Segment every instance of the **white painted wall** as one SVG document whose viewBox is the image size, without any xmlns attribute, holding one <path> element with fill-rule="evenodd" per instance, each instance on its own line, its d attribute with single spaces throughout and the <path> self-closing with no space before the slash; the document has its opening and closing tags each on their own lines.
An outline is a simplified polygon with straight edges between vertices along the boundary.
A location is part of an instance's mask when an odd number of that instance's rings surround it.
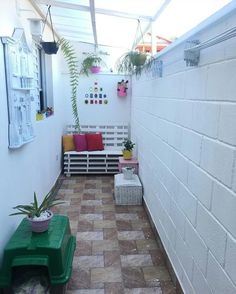
<svg viewBox="0 0 236 294">
<path fill-rule="evenodd" d="M 66 100 L 60 93 L 59 89 L 56 85 L 61 83 L 60 78 L 60 63 L 57 61 L 59 56 L 53 56 L 53 65 L 54 101 L 55 115 L 38 122 L 34 121 L 34 128 L 36 137 L 34 141 L 25 145 L 17 150 L 8 150 L 8 128 L 7 99 L 6 94 L 2 45 L 0 45 L 0 104 L 1 108 L 0 123 L 0 161 L 1 163 L 0 186 L 1 203 L 0 208 L 0 259 L 1 261 L 3 248 L 22 218 L 23 217 L 10 217 L 9 214 L 13 212 L 12 207 L 21 204 L 27 204 L 32 200 L 34 191 L 36 191 L 40 199 L 51 189 L 60 173 L 61 169 L 60 159 L 61 153 L 61 137 L 64 126 L 63 108 Z M 29 24 L 27 18 L 37 16 L 30 6 L 28 1 L 12 1 L 1 2 L 0 19 L 0 36 L 11 36 L 15 27 L 23 27 L 27 33 L 29 30 Z M 35 109 L 34 101 L 31 108 Z M 30 37 L 28 33 L 28 41 L 31 42 Z M 24 11 L 19 9 L 24 7 Z"/>
<path fill-rule="evenodd" d="M 236 293 L 236 174 L 235 166 L 236 162 L 236 37 L 200 52 L 200 64 L 196 67 L 187 67 L 183 59 L 183 51 L 185 47 L 185 39 L 197 39 L 203 41 L 236 26 L 236 6 L 234 1 L 222 11 L 168 48 L 159 55 L 163 63 L 163 78 L 154 78 L 150 75 L 143 75 L 141 79 L 133 81 L 131 109 L 132 119 L 131 128 L 132 136 L 136 143 L 138 157 L 140 164 L 140 176 L 144 186 L 144 198 L 171 262 L 185 293 L 189 294 L 226 293 L 231 294 Z"/>
<path fill-rule="evenodd" d="M 90 75 L 89 78 L 85 77 L 81 77 L 79 82 L 78 99 L 78 108 L 79 108 L 81 124 L 109 124 L 113 125 L 118 124 L 128 124 L 130 120 L 130 98 L 131 88 L 128 84 L 128 93 L 127 97 L 117 97 L 117 82 L 125 78 L 121 75 L 111 74 L 97 74 L 95 75 Z M 85 94 L 95 93 L 92 88 L 96 87 L 95 82 L 97 82 L 98 88 L 102 87 L 102 92 L 99 91 L 98 94 L 105 94 L 106 98 L 99 99 L 93 98 L 92 100 L 96 101 L 108 99 L 108 104 L 85 104 L 85 99 L 91 100 L 90 98 L 85 98 Z M 129 78 L 129 83 L 131 82 Z"/>
<path fill-rule="evenodd" d="M 108 124 L 112 125 L 119 124 L 128 124 L 130 121 L 130 108 L 131 86 L 131 80 L 130 76 L 124 76 L 116 73 L 110 72 L 110 68 L 114 69 L 114 64 L 115 62 L 122 52 L 118 49 L 111 50 L 110 48 L 100 46 L 97 50 L 97 52 L 106 52 L 107 55 L 97 54 L 103 59 L 104 63 L 102 70 L 99 74 L 89 74 L 89 76 L 81 75 L 79 79 L 78 92 L 78 107 L 81 125 L 86 124 Z M 102 98 L 102 100 L 108 99 L 108 104 L 106 105 L 85 104 L 85 94 L 96 93 L 91 88 L 95 88 L 95 82 L 97 82 L 99 88 L 102 87 L 103 91 L 98 93 L 106 94 L 108 98 Z M 70 95 L 69 78 L 67 66 L 63 59 L 61 63 L 63 69 L 61 73 L 61 78 L 64 82 L 59 85 L 61 94 L 67 99 L 70 100 Z M 73 47 L 78 55 L 79 65 L 87 55 L 82 53 L 94 53 L 94 47 L 88 44 L 84 44 L 76 42 L 72 42 Z M 127 97 L 117 97 L 117 82 L 119 82 L 123 79 L 129 81 L 128 86 L 128 93 Z M 67 124 L 71 124 L 73 120 L 71 105 L 67 104 L 63 110 Z"/>
</svg>

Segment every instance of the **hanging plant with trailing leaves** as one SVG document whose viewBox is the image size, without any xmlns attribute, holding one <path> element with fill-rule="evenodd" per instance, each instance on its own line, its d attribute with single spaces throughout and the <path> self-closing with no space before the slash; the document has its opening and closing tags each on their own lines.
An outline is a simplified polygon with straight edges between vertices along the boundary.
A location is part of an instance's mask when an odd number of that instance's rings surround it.
<svg viewBox="0 0 236 294">
<path fill-rule="evenodd" d="M 150 57 L 150 54 L 145 52 L 141 52 L 138 50 L 132 50 L 125 53 L 117 60 L 116 65 L 116 66 L 118 73 L 128 74 L 130 75 L 135 74 L 137 77 L 140 76 L 148 61 Z M 136 32 L 134 42 L 132 47 L 135 48 L 138 42 L 138 38 L 140 34 L 142 39 L 142 43 L 144 43 L 143 36 L 143 34 L 141 28 L 140 20 L 138 19 L 137 21 L 138 23 Z"/>
<path fill-rule="evenodd" d="M 78 61 L 76 53 L 73 47 L 68 41 L 63 38 L 61 38 L 58 42 L 60 46 L 60 48 L 67 63 L 69 71 L 70 81 L 71 91 L 71 95 L 72 111 L 77 132 L 79 133 L 81 132 L 80 125 L 78 110 L 77 103 L 77 93 L 79 78 L 78 65 Z"/>
</svg>

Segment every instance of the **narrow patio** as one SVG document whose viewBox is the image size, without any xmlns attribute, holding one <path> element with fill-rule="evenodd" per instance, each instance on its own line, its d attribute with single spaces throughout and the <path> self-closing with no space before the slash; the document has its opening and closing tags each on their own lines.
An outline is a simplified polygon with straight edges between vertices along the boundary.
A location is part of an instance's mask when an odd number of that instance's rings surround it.
<svg viewBox="0 0 236 294">
<path fill-rule="evenodd" d="M 77 237 L 77 246 L 73 263 L 73 270 L 72 277 L 68 285 L 68 294 L 92 293 L 101 294 L 144 293 L 173 294 L 177 293 L 169 275 L 162 252 L 156 240 L 146 213 L 143 206 L 118 206 L 114 204 L 113 195 L 113 176 L 77 176 L 79 177 L 63 178 L 62 183 L 58 191 L 58 196 L 66 201 L 64 205 L 56 208 L 60 214 L 64 214 L 69 217 L 72 231 Z"/>
</svg>

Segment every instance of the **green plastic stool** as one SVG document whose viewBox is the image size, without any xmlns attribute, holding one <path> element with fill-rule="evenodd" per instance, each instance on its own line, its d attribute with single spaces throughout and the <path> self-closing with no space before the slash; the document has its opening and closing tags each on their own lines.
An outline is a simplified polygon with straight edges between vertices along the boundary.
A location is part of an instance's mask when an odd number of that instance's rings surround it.
<svg viewBox="0 0 236 294">
<path fill-rule="evenodd" d="M 67 283 L 71 276 L 73 256 L 76 245 L 76 237 L 71 234 L 68 216 L 54 215 L 50 223 L 48 231 L 41 233 L 35 233 L 31 232 L 31 228 L 27 219 L 23 219 L 15 232 L 5 247 L 1 270 L 0 271 L 0 288 L 10 287 L 12 275 L 12 267 L 33 265 L 40 266 L 45 266 L 48 268 L 49 278 L 51 285 L 59 285 Z"/>
</svg>

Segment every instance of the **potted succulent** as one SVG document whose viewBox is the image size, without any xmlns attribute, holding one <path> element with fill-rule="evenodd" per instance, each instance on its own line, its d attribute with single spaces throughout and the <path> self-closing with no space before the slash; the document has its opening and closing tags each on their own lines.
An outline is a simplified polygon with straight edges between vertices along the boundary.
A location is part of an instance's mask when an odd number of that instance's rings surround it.
<svg viewBox="0 0 236 294">
<path fill-rule="evenodd" d="M 89 54 L 83 61 L 81 65 L 81 67 L 80 74 L 84 75 L 89 76 L 89 73 L 99 73 L 101 70 L 101 65 L 103 62 L 102 58 L 98 56 L 95 54 Z"/>
<path fill-rule="evenodd" d="M 124 143 L 123 141 L 124 148 L 122 152 L 123 152 L 123 156 L 125 160 L 129 160 L 132 159 L 132 151 L 135 145 L 131 140 L 127 138 L 128 139 L 125 139 Z"/>
<path fill-rule="evenodd" d="M 31 223 L 32 231 L 37 233 L 47 231 L 50 221 L 53 216 L 53 214 L 50 208 L 56 205 L 58 205 L 64 202 L 57 199 L 53 197 L 51 192 L 48 193 L 44 198 L 41 204 L 39 206 L 36 194 L 34 191 L 34 198 L 33 202 L 27 205 L 18 205 L 12 208 L 16 209 L 20 212 L 13 213 L 9 216 L 16 215 L 25 215 L 30 223 Z"/>
<path fill-rule="evenodd" d="M 129 51 L 121 56 L 118 60 L 116 64 L 117 70 L 119 73 L 130 74 L 135 74 L 136 76 L 140 75 L 149 57 L 147 53 L 144 53 L 136 51 Z"/>
</svg>

